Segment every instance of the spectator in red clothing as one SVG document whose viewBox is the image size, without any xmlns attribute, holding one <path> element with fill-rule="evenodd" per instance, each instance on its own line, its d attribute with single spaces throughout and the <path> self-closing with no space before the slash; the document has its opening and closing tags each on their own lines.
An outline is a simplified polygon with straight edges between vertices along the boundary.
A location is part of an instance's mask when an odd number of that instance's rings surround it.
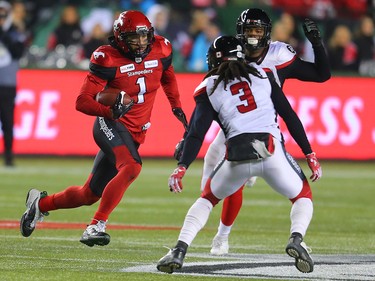
<svg viewBox="0 0 375 281">
<path fill-rule="evenodd" d="M 272 3 L 272 7 L 275 9 L 281 10 L 285 12 L 287 12 L 296 16 L 302 17 L 306 17 L 310 8 L 314 1 L 296 0 L 273 0 Z"/>
<path fill-rule="evenodd" d="M 216 6 L 223 7 L 227 5 L 227 0 L 191 0 L 191 3 L 194 8 L 210 8 L 216 5 Z"/>
<path fill-rule="evenodd" d="M 332 0 L 333 3 L 337 12 L 337 16 L 340 18 L 346 18 L 357 19 L 363 15 L 368 11 L 370 4 L 373 1 L 363 0 Z"/>
</svg>

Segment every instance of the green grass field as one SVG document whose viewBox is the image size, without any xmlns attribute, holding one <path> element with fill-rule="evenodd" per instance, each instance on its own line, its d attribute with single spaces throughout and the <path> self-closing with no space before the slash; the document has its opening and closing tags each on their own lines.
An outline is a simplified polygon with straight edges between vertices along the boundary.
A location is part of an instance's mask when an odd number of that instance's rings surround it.
<svg viewBox="0 0 375 281">
<path fill-rule="evenodd" d="M 190 280 L 218 280 L 217 277 L 190 276 L 182 273 L 170 275 L 153 272 L 127 272 L 126 268 L 137 266 L 156 266 L 156 262 L 168 251 L 163 246 L 173 247 L 175 243 L 186 212 L 199 195 L 199 189 L 202 161 L 198 160 L 190 167 L 184 179 L 184 191 L 180 194 L 170 194 L 167 184 L 168 177 L 175 167 L 175 161 L 167 160 L 144 159 L 143 169 L 139 177 L 127 191 L 123 199 L 110 218 L 107 231 L 111 236 L 111 243 L 104 247 L 88 247 L 78 242 L 84 228 L 36 229 L 32 236 L 28 238 L 22 237 L 18 228 L 0 228 L 1 245 L 0 250 L 0 280 Z M 305 241 L 313 250 L 313 255 L 375 255 L 375 162 L 322 162 L 323 177 L 318 183 L 312 183 L 315 206 L 315 213 Z M 236 254 L 282 255 L 283 262 L 290 263 L 297 276 L 300 276 L 293 265 L 293 260 L 283 253 L 289 234 L 289 222 L 290 202 L 271 190 L 262 179 L 258 179 L 257 183 L 253 188 L 245 190 L 245 201 L 230 238 L 231 253 Z M 0 168 L 0 199 L 1 221 L 18 221 L 25 210 L 25 198 L 28 190 L 33 187 L 53 193 L 61 190 L 70 185 L 82 185 L 91 169 L 92 158 L 17 158 L 15 169 Z M 204 255 L 209 252 L 211 241 L 216 232 L 221 210 L 221 204 L 214 209 L 206 226 L 198 235 L 190 249 L 184 263 L 215 261 L 220 259 Z M 97 207 L 97 204 L 89 207 L 51 212 L 44 222 L 75 223 L 88 224 Z M 127 229 L 111 229 L 111 224 L 133 226 Z M 304 163 L 300 163 L 307 175 L 311 174 Z M 238 280 L 230 277 L 223 278 L 219 280 Z M 289 280 L 276 278 L 267 280 Z"/>
</svg>

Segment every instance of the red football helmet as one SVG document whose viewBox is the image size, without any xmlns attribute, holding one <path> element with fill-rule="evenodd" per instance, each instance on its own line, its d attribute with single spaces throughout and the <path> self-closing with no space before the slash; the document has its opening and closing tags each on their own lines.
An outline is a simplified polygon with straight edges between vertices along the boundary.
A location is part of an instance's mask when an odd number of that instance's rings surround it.
<svg viewBox="0 0 375 281">
<path fill-rule="evenodd" d="M 115 40 L 119 48 L 126 53 L 128 53 L 135 58 L 139 58 L 143 59 L 151 50 L 151 45 L 154 40 L 154 29 L 151 24 L 147 17 L 142 13 L 138 11 L 133 10 L 129 10 L 121 13 L 118 18 L 114 22 L 113 29 Z"/>
</svg>

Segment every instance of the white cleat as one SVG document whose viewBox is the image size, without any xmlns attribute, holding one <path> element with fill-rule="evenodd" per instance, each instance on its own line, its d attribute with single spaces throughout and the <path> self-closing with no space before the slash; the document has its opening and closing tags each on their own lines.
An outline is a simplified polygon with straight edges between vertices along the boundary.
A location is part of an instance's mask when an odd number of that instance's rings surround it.
<svg viewBox="0 0 375 281">
<path fill-rule="evenodd" d="M 99 220 L 96 224 L 92 225 L 88 225 L 82 236 L 80 240 L 81 243 L 85 244 L 90 247 L 94 246 L 95 245 L 104 246 L 110 243 L 110 236 L 109 234 L 105 232 L 106 226 L 106 221 L 103 221 Z"/>
<path fill-rule="evenodd" d="M 229 249 L 228 236 L 220 236 L 216 235 L 213 240 L 212 245 L 212 247 L 210 251 L 211 255 L 219 256 L 228 254 L 229 253 Z"/>
</svg>

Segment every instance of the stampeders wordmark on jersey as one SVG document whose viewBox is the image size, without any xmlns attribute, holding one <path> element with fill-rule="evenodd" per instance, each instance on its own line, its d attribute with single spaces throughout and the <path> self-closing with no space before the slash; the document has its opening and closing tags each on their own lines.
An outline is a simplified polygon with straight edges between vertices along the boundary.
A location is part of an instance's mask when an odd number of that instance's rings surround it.
<svg viewBox="0 0 375 281">
<path fill-rule="evenodd" d="M 107 124 L 105 122 L 103 117 L 99 117 L 100 130 L 102 130 L 104 134 L 105 134 L 108 139 L 109 140 L 111 140 L 116 137 L 115 136 L 112 132 L 112 129 L 108 128 Z"/>
</svg>

